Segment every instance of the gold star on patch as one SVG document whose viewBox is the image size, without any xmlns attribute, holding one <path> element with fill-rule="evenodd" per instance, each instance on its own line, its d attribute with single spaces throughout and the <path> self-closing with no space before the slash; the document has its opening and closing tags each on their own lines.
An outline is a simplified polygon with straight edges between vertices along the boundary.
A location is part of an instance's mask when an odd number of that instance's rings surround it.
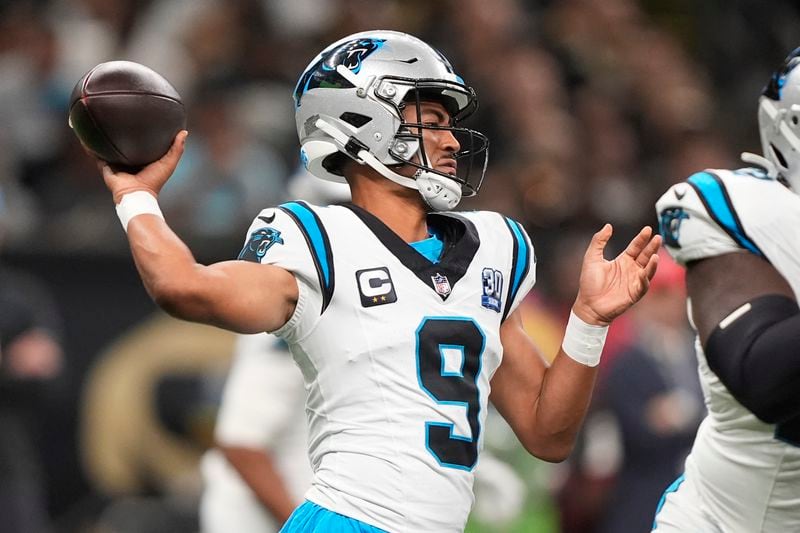
<svg viewBox="0 0 800 533">
<path fill-rule="evenodd" d="M 378 302 L 378 298 L 377 297 L 373 297 L 372 299 L 373 303 L 377 303 Z"/>
<path fill-rule="evenodd" d="M 386 298 L 385 296 L 381 296 L 381 300 L 382 302 L 386 302 Z"/>
</svg>

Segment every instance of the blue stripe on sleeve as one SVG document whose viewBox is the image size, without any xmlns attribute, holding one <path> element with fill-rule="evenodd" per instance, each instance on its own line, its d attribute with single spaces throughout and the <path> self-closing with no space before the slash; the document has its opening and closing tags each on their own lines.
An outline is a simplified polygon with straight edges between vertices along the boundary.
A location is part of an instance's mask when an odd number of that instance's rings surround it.
<svg viewBox="0 0 800 533">
<path fill-rule="evenodd" d="M 315 262 L 319 263 L 324 277 L 324 281 L 326 286 L 330 285 L 330 270 L 327 259 L 327 250 L 319 223 L 314 215 L 309 208 L 299 203 L 293 202 L 289 202 L 280 206 L 292 212 L 297 218 L 301 225 L 301 229 L 305 232 L 309 239 Z"/>
<path fill-rule="evenodd" d="M 514 241 L 512 263 L 512 282 L 508 294 L 503 319 L 505 319 L 518 292 L 521 286 L 522 281 L 529 270 L 530 254 L 530 247 L 519 224 L 513 220 L 505 217 L 505 221 L 512 235 Z"/>
<path fill-rule="evenodd" d="M 742 227 L 735 210 L 722 183 L 719 179 L 708 172 L 699 172 L 689 177 L 687 181 L 694 187 L 713 219 L 743 248 L 759 256 L 764 257 L 763 253 L 758 247 L 747 235 Z"/>
<path fill-rule="evenodd" d="M 303 202 L 288 202 L 280 206 L 298 225 L 308 244 L 318 275 L 323 298 L 322 313 L 326 309 L 332 297 L 334 289 L 334 282 L 332 258 L 332 253 L 328 237 L 320 220 L 314 211 Z"/>
</svg>

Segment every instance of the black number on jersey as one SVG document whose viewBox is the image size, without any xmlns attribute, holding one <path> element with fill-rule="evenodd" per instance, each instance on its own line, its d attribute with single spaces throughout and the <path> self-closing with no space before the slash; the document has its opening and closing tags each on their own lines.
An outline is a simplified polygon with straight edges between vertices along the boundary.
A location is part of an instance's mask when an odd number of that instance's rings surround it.
<svg viewBox="0 0 800 533">
<path fill-rule="evenodd" d="M 442 466 L 467 470 L 471 470 L 476 464 L 478 456 L 478 443 L 481 429 L 479 421 L 480 404 L 477 378 L 480 372 L 485 344 L 484 334 L 472 319 L 456 317 L 429 317 L 424 319 L 417 330 L 417 367 L 420 386 L 434 401 L 441 405 L 462 406 L 466 408 L 466 417 L 471 432 L 471 436 L 455 435 L 455 424 L 451 421 L 426 421 L 426 447 Z"/>
</svg>

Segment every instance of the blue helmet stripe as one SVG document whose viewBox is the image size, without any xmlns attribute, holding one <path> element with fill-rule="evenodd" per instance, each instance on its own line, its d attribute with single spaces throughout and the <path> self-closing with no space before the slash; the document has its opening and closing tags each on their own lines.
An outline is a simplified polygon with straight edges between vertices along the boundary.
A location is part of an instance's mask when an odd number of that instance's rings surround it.
<svg viewBox="0 0 800 533">
<path fill-rule="evenodd" d="M 289 202 L 278 206 L 297 223 L 307 242 L 317 271 L 323 298 L 322 313 L 327 307 L 334 291 L 334 274 L 331 248 L 329 239 L 321 220 L 308 205 L 303 202 Z"/>
<path fill-rule="evenodd" d="M 530 257 L 530 245 L 525 237 L 521 228 L 517 222 L 508 218 L 504 219 L 511 233 L 513 240 L 512 273 L 512 283 L 507 297 L 503 320 L 508 315 L 511 305 L 517 294 L 523 280 L 529 269 Z"/>
<path fill-rule="evenodd" d="M 711 216 L 720 227 L 733 238 L 735 242 L 752 253 L 761 257 L 765 257 L 763 253 L 749 237 L 744 230 L 723 183 L 718 177 L 708 172 L 699 172 L 689 177 L 687 181 L 695 190 Z"/>
</svg>

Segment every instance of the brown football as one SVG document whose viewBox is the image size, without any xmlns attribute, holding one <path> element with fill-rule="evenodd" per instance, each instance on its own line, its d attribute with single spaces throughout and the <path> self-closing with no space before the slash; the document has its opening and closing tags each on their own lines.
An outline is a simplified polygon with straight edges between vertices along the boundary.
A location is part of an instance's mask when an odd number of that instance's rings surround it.
<svg viewBox="0 0 800 533">
<path fill-rule="evenodd" d="M 179 94 L 165 78 L 146 66 L 131 61 L 110 61 L 95 66 L 78 81 L 70 96 L 69 124 L 85 148 L 95 156 L 114 165 L 136 170 L 161 158 L 168 150 L 176 134 L 186 126 L 186 112 Z"/>
</svg>

